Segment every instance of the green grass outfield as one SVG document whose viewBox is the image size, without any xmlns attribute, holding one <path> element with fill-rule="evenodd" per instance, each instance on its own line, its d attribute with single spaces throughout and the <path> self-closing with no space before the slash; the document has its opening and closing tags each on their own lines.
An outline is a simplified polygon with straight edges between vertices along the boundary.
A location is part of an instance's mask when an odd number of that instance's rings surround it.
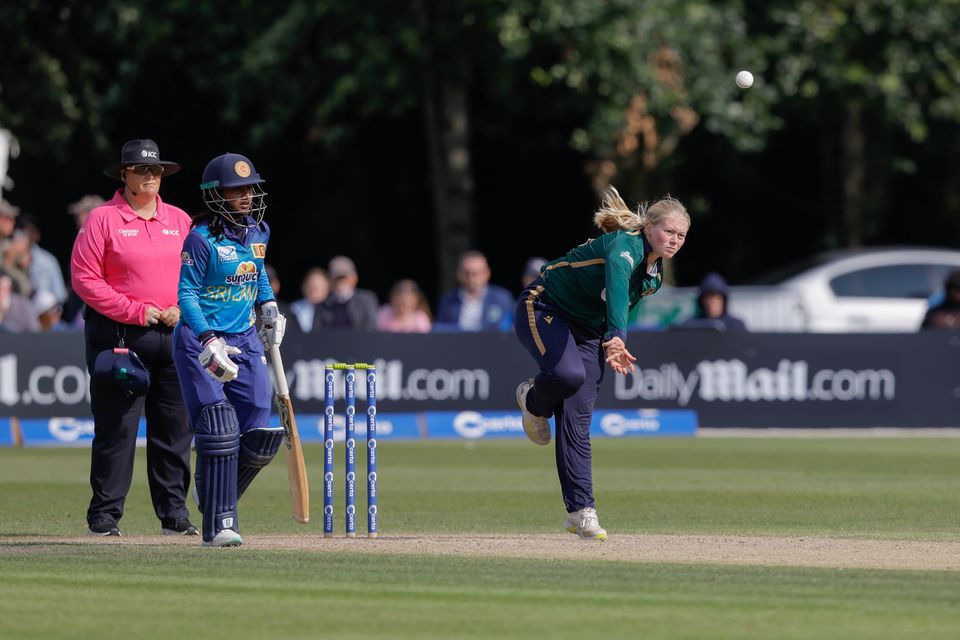
<svg viewBox="0 0 960 640">
<path fill-rule="evenodd" d="M 93 544 L 84 535 L 89 451 L 85 449 L 0 449 L 0 638 L 456 638 L 960 638 L 960 572 L 653 563 L 595 560 L 354 553 L 255 548 L 205 549 L 184 544 Z M 960 438 L 817 438 L 645 439 L 595 440 L 595 485 L 601 521 L 613 538 L 630 534 L 719 534 L 753 536 L 812 536 L 948 543 L 960 542 Z M 478 442 L 380 442 L 380 526 L 383 537 L 440 534 L 548 534 L 558 532 L 563 515 L 551 449 L 513 440 Z M 321 448 L 307 447 L 314 518 L 306 527 L 290 519 L 285 466 L 280 458 L 259 477 L 240 506 L 243 532 L 248 541 L 260 535 L 320 536 Z M 160 530 L 148 501 L 142 449 L 121 529 L 129 536 L 155 536 Z M 337 449 L 337 488 L 342 490 L 342 448 Z M 337 525 L 342 532 L 342 494 L 337 495 Z"/>
</svg>

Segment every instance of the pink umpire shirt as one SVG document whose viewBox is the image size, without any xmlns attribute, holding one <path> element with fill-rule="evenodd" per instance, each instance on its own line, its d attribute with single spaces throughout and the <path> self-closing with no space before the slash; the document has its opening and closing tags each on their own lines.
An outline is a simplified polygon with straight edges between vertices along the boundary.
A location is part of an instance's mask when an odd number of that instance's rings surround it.
<svg viewBox="0 0 960 640">
<path fill-rule="evenodd" d="M 119 189 L 112 200 L 92 210 L 76 237 L 71 256 L 72 287 L 84 302 L 103 315 L 122 324 L 144 325 L 146 305 L 151 305 L 161 310 L 176 305 L 182 245 L 190 229 L 191 219 L 182 209 L 164 203 L 157 197 L 157 213 L 151 220 L 145 220 L 134 213 Z"/>
</svg>

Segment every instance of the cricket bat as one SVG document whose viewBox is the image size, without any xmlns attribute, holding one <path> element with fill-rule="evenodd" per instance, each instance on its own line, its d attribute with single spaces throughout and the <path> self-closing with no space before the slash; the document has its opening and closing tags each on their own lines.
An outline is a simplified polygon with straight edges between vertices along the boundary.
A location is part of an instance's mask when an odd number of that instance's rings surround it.
<svg viewBox="0 0 960 640">
<path fill-rule="evenodd" d="M 295 418 L 280 352 L 277 344 L 270 347 L 271 362 L 277 386 L 277 394 L 275 399 L 281 424 L 284 430 L 284 442 L 286 450 L 286 462 L 291 495 L 292 514 L 294 519 L 301 523 L 307 523 L 309 519 L 309 494 L 307 473 Z"/>
</svg>

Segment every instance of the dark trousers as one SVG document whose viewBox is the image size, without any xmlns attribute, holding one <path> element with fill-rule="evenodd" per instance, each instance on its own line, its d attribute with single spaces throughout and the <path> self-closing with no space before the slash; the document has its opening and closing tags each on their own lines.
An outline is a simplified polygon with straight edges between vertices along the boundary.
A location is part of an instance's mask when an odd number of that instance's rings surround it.
<svg viewBox="0 0 960 640">
<path fill-rule="evenodd" d="M 188 516 L 185 500 L 190 480 L 190 451 L 192 436 L 172 358 L 172 328 L 161 325 L 149 328 L 118 324 L 88 309 L 85 326 L 87 368 L 92 373 L 97 353 L 118 345 L 117 327 L 124 333 L 125 346 L 138 354 L 151 376 L 150 389 L 144 397 L 128 398 L 113 383 L 91 380 L 90 396 L 95 428 L 92 450 L 90 481 L 93 494 L 87 514 L 88 524 L 104 519 L 119 521 L 123 514 L 125 500 L 132 481 L 138 425 L 141 415 L 145 415 L 147 428 L 147 473 L 151 497 L 156 515 L 161 521 Z"/>
<path fill-rule="evenodd" d="M 542 290 L 539 278 L 520 294 L 515 312 L 514 328 L 518 339 L 533 357 L 540 370 L 527 397 L 527 408 L 535 415 L 555 418 L 555 443 L 556 463 L 563 499 L 568 512 L 595 506 L 592 477 L 592 451 L 589 433 L 593 412 L 604 370 L 602 334 L 599 328 L 585 327 L 567 319 L 550 302 Z"/>
</svg>

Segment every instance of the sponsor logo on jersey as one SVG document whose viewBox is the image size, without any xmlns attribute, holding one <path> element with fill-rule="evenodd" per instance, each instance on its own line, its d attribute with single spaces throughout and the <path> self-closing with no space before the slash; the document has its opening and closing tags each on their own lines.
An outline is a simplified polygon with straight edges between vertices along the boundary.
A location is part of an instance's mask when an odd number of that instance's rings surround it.
<svg viewBox="0 0 960 640">
<path fill-rule="evenodd" d="M 123 237 L 135 237 L 139 235 L 139 229 L 119 229 L 118 232 Z"/>
<path fill-rule="evenodd" d="M 185 251 L 181 253 L 181 264 L 185 266 L 193 266 L 194 264 L 192 258 L 188 252 Z"/>
<path fill-rule="evenodd" d="M 258 278 L 258 270 L 256 264 L 251 261 L 244 261 L 238 265 L 235 274 L 226 276 L 225 280 L 227 284 L 236 285 L 240 285 L 256 281 Z"/>
<path fill-rule="evenodd" d="M 220 263 L 237 262 L 239 259 L 235 246 L 230 245 L 228 246 L 217 246 L 217 251 Z"/>
<path fill-rule="evenodd" d="M 552 324 L 552 322 L 554 318 L 552 315 L 546 315 L 545 314 L 544 319 L 547 324 Z"/>
<path fill-rule="evenodd" d="M 258 258 L 262 259 L 265 258 L 266 250 L 266 244 L 262 243 L 251 243 L 251 250 L 254 258 Z"/>
<path fill-rule="evenodd" d="M 619 256 L 623 258 L 628 261 L 632 270 L 635 266 L 634 259 L 628 251 L 623 251 Z"/>
</svg>

